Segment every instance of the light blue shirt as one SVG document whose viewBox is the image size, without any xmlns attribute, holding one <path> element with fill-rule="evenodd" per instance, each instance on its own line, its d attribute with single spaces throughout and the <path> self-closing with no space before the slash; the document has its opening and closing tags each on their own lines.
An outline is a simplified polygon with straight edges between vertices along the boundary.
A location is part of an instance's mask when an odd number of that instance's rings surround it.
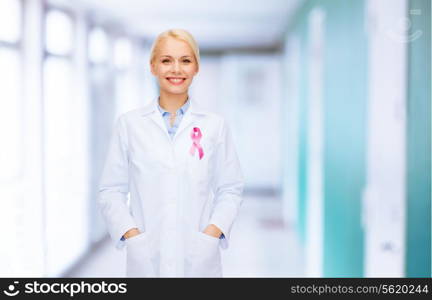
<svg viewBox="0 0 432 300">
<path fill-rule="evenodd" d="M 160 111 L 164 120 L 169 134 L 171 138 L 173 138 L 178 128 L 183 117 L 190 105 L 190 103 L 189 99 L 188 99 L 183 106 L 179 108 L 176 112 L 176 117 L 173 126 L 170 125 L 170 121 L 169 120 L 171 113 L 165 110 L 161 107 L 159 103 L 158 104 L 159 111 Z"/>
</svg>

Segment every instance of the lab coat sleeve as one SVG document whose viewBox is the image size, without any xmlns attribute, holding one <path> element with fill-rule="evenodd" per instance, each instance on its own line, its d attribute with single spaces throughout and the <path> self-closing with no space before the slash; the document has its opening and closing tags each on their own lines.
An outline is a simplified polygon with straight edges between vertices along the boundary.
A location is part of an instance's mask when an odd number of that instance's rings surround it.
<svg viewBox="0 0 432 300">
<path fill-rule="evenodd" d="M 123 115 L 117 121 L 113 132 L 111 138 L 102 174 L 99 185 L 98 196 L 98 204 L 103 218 L 107 226 L 111 238 L 116 248 L 120 249 L 125 246 L 121 238 L 125 232 L 132 228 L 137 227 L 136 223 L 130 213 L 127 203 L 127 196 L 129 192 L 128 175 L 128 165 L 127 134 L 124 122 Z"/>
<path fill-rule="evenodd" d="M 221 248 L 225 249 L 229 247 L 230 234 L 232 226 L 238 214 L 242 201 L 242 196 L 244 184 L 243 176 L 239 160 L 235 148 L 234 142 L 229 127 L 223 119 L 219 136 L 220 137 L 215 150 L 215 171 L 213 174 L 213 179 L 212 186 L 214 194 L 214 203 L 210 223 L 216 225 L 222 232 L 224 236 L 220 241 Z"/>
</svg>

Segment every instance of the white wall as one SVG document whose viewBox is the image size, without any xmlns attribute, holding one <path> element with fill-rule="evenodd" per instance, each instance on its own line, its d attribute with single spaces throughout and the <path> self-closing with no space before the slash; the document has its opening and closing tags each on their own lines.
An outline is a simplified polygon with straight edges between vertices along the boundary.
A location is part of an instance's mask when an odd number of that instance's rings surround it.
<svg viewBox="0 0 432 300">
<path fill-rule="evenodd" d="M 368 4 L 367 21 L 370 39 L 369 52 L 368 137 L 367 162 L 367 184 L 364 193 L 364 216 L 363 221 L 365 228 L 365 277 L 405 277 L 404 271 L 405 243 L 405 156 L 405 148 L 406 56 L 406 33 L 404 27 L 398 26 L 406 19 L 407 9 L 407 0 L 384 0 L 378 1 L 370 0 Z"/>
<path fill-rule="evenodd" d="M 290 35 L 286 40 L 284 51 L 284 69 L 286 74 L 283 78 L 284 82 L 283 88 L 284 94 L 281 111 L 284 112 L 282 121 L 284 129 L 282 133 L 282 148 L 283 154 L 282 158 L 283 170 L 283 174 L 282 178 L 283 182 L 282 194 L 283 204 L 283 218 L 285 223 L 294 228 L 298 222 L 298 178 L 299 120 L 299 95 L 300 67 L 301 69 L 300 58 L 301 50 L 299 37 L 295 35 Z"/>
<path fill-rule="evenodd" d="M 281 76 L 280 55 L 252 55 L 230 54 L 222 56 L 202 57 L 200 72 L 192 87 L 191 94 L 203 106 L 226 117 L 232 130 L 246 182 L 246 188 L 279 189 L 281 181 L 281 92 Z"/>
<path fill-rule="evenodd" d="M 308 95 L 308 113 L 307 138 L 308 142 L 307 149 L 308 168 L 307 173 L 307 177 L 308 187 L 306 203 L 306 275 L 312 277 L 321 277 L 323 265 L 323 229 L 324 225 L 323 206 L 324 165 L 323 152 L 325 138 L 324 135 L 324 112 L 323 89 L 324 45 L 325 11 L 319 8 L 316 8 L 309 13 L 308 28 L 310 41 L 308 48 L 308 86 L 310 87 Z"/>
</svg>

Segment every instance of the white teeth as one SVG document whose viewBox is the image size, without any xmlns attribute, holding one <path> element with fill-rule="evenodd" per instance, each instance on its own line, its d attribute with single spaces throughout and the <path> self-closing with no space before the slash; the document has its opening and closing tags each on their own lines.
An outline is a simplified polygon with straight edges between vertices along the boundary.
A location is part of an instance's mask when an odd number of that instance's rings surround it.
<svg viewBox="0 0 432 300">
<path fill-rule="evenodd" d="M 174 83 L 179 83 L 183 81 L 185 79 L 177 78 L 171 78 L 168 80 Z"/>
</svg>

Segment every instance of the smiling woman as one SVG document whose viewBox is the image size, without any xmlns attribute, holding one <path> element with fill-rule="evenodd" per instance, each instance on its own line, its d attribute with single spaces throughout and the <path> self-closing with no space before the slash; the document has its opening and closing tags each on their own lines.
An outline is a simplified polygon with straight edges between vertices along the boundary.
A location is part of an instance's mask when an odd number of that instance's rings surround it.
<svg viewBox="0 0 432 300">
<path fill-rule="evenodd" d="M 197 44 L 191 35 L 183 30 L 169 30 L 159 35 L 152 48 L 150 59 L 151 70 L 159 84 L 159 96 L 148 106 L 128 112 L 120 116 L 112 138 L 99 188 L 99 204 L 110 234 L 118 249 L 126 245 L 127 267 L 127 276 L 140 277 L 221 277 L 222 271 L 220 248 L 227 249 L 231 230 L 242 200 L 243 176 L 228 126 L 221 116 L 202 110 L 188 94 L 188 89 L 199 69 L 199 53 Z M 130 207 L 127 206 L 127 196 L 130 191 Z"/>
<path fill-rule="evenodd" d="M 192 82 L 193 77 L 199 72 L 199 50 L 195 41 L 191 35 L 184 31 L 180 30 L 169 30 L 159 35 L 152 47 L 150 61 L 152 74 L 156 76 L 158 80 L 160 89 L 160 98 L 161 106 L 170 112 L 175 114 L 175 108 L 187 98 L 188 89 Z"/>
</svg>

